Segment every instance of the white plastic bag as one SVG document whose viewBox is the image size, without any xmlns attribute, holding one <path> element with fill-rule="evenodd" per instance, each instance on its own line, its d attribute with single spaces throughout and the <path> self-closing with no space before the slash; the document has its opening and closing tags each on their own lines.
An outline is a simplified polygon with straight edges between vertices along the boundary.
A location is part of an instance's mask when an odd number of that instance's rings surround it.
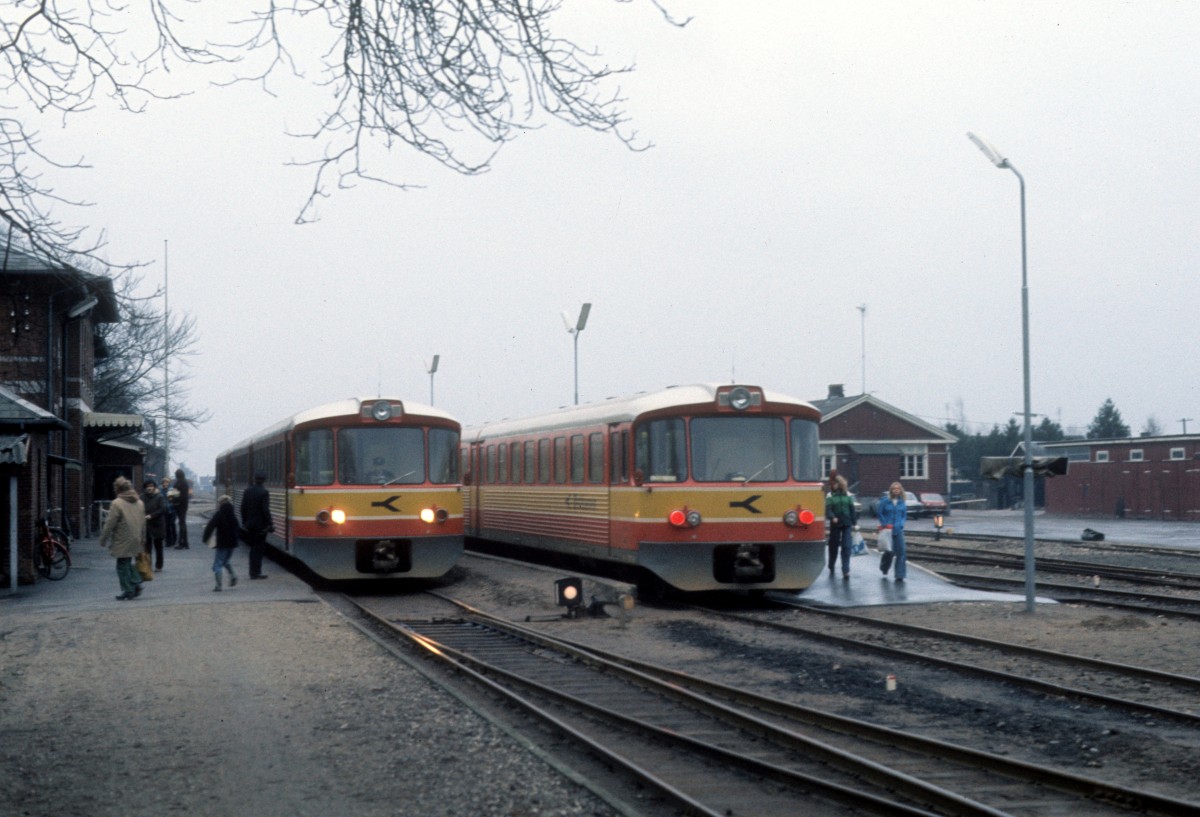
<svg viewBox="0 0 1200 817">
<path fill-rule="evenodd" d="M 851 535 L 851 552 L 852 556 L 864 555 L 867 551 L 866 543 L 861 533 L 856 528 Z"/>
<path fill-rule="evenodd" d="M 883 528 L 878 531 L 877 542 L 878 549 L 883 553 L 891 553 L 893 546 L 893 532 L 891 528 Z"/>
</svg>

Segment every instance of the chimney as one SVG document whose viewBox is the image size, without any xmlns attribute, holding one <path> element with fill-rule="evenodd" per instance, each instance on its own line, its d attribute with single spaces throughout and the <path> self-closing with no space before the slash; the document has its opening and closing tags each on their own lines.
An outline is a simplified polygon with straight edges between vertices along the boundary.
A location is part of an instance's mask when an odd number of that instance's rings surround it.
<svg viewBox="0 0 1200 817">
<path fill-rule="evenodd" d="M 830 384 L 828 388 L 828 399 L 841 398 L 845 397 L 843 384 Z"/>
</svg>

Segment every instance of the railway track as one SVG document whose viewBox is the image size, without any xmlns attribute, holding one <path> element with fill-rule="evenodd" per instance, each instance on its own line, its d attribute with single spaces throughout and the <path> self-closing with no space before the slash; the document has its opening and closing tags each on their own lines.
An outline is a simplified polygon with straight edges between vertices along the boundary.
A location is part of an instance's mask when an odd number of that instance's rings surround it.
<svg viewBox="0 0 1200 817">
<path fill-rule="evenodd" d="M 1037 581 L 1037 593 L 1058 601 L 1105 606 L 1142 614 L 1163 615 L 1200 619 L 1200 574 L 1188 571 L 1111 564 L 1113 563 L 1042 557 L 1037 558 L 1036 568 L 1039 574 L 1052 574 L 1076 578 L 1076 583 Z M 925 564 L 965 565 L 1019 574 L 1024 572 L 1024 559 L 1021 553 L 944 545 L 923 541 L 910 550 L 910 558 Z M 1024 584 L 1024 579 L 991 574 L 970 573 L 938 568 L 939 575 L 957 584 L 981 590 L 1018 591 Z M 1196 559 L 1177 552 L 1163 553 L 1162 549 L 1135 549 L 1141 558 L 1166 557 L 1174 561 L 1185 563 Z M 1116 555 L 1129 559 L 1130 551 L 1119 551 Z"/>
<path fill-rule="evenodd" d="M 393 621 L 347 599 L 372 625 L 357 625 L 377 639 L 401 639 L 444 668 L 487 689 L 585 746 L 607 764 L 617 765 L 668 800 L 676 811 L 702 815 L 852 814 L 939 815 L 1152 814 L 1194 814 L 1200 805 L 1118 786 L 801 707 L 554 638 L 463 606 L 447 618 Z"/>
<path fill-rule="evenodd" d="M 853 652 L 869 652 L 910 663 L 936 666 L 972 677 L 1008 684 L 1039 694 L 1056 696 L 1111 710 L 1124 711 L 1138 717 L 1151 716 L 1200 727 L 1200 678 L 946 631 L 861 616 L 851 613 L 781 603 L 792 608 L 787 622 L 751 615 L 701 608 L 707 614 L 766 627 L 810 639 L 819 640 Z M 808 618 L 826 620 L 831 626 L 806 626 L 794 623 L 796 611 Z"/>
<path fill-rule="evenodd" d="M 1115 565 L 1110 563 L 1054 558 L 1038 556 L 1036 562 L 1038 572 L 1076 576 L 1090 581 L 1096 577 L 1134 584 L 1145 584 L 1184 591 L 1200 592 L 1200 574 L 1189 572 Z M 963 564 L 993 567 L 1009 570 L 1024 570 L 1024 555 L 1007 552 L 977 549 L 968 550 L 924 542 L 909 551 L 909 557 L 923 562 Z"/>
</svg>

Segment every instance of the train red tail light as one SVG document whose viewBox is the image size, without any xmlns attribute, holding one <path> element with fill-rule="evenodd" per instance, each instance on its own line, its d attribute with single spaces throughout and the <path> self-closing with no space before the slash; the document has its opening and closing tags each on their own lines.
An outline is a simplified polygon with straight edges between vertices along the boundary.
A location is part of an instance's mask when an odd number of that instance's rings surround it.
<svg viewBox="0 0 1200 817">
<path fill-rule="evenodd" d="M 812 524 L 815 520 L 815 515 L 811 510 L 800 508 L 795 509 L 790 509 L 784 514 L 783 519 L 784 524 L 790 527 L 805 527 Z"/>
<path fill-rule="evenodd" d="M 668 521 L 673 527 L 680 528 L 690 528 L 698 526 L 702 521 L 702 516 L 698 511 L 685 508 L 671 511 L 668 516 Z"/>
</svg>

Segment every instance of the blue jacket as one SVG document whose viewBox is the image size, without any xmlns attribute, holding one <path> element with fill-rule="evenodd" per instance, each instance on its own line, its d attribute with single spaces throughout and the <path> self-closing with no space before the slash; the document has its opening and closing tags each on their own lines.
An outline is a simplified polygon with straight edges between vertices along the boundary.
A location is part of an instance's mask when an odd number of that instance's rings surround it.
<svg viewBox="0 0 1200 817">
<path fill-rule="evenodd" d="M 889 497 L 885 497 L 878 503 L 877 512 L 880 526 L 890 526 L 896 530 L 903 530 L 907 517 L 907 508 L 905 499 L 893 500 Z"/>
</svg>

